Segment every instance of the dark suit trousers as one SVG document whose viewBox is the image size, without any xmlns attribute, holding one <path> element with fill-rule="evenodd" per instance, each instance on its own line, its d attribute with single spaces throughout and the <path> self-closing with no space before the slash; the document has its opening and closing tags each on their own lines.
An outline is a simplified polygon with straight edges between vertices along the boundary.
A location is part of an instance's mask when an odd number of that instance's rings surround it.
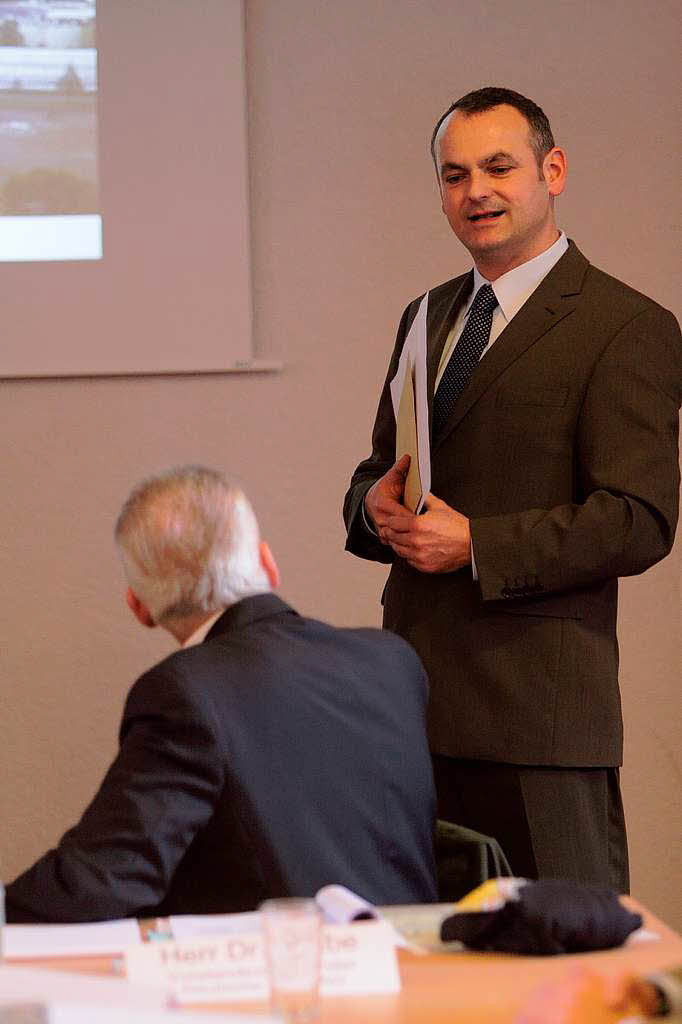
<svg viewBox="0 0 682 1024">
<path fill-rule="evenodd" d="M 529 878 L 562 878 L 585 884 L 606 886 L 620 893 L 629 892 L 628 854 L 618 768 L 573 768 L 539 767 L 466 760 L 434 755 L 433 760 L 437 799 L 438 817 L 495 837 L 506 854 L 514 875 Z"/>
</svg>

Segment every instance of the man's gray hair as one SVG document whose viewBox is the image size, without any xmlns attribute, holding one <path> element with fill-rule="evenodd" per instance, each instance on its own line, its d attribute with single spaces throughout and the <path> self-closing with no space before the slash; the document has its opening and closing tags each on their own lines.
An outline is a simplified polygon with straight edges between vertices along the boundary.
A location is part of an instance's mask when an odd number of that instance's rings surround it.
<svg viewBox="0 0 682 1024">
<path fill-rule="evenodd" d="M 147 479 L 135 487 L 123 507 L 116 524 L 115 535 L 128 581 L 134 593 L 146 606 L 155 622 L 162 623 L 204 612 L 211 613 L 235 603 L 245 597 L 270 591 L 270 582 L 260 560 L 259 529 L 253 509 L 241 490 L 218 472 L 201 466 L 183 466 Z"/>
</svg>

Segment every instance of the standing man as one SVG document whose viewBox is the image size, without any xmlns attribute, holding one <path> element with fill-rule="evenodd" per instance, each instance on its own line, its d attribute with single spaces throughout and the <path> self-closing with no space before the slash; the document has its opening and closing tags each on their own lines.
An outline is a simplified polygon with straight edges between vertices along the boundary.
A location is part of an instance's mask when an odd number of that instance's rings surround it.
<svg viewBox="0 0 682 1024">
<path fill-rule="evenodd" d="M 251 910 L 269 896 L 313 896 L 322 885 L 339 881 L 376 903 L 429 901 L 435 898 L 432 840 L 435 799 L 424 721 L 428 681 L 416 655 L 404 641 L 375 629 L 338 629 L 301 616 L 270 591 L 279 583 L 278 569 L 244 494 L 213 470 L 187 466 L 145 481 L 132 492 L 117 521 L 116 536 L 128 580 L 127 603 L 143 626 L 162 625 L 183 648 L 140 676 L 128 695 L 121 726 L 119 752 L 82 819 L 51 850 L 6 888 L 8 921 L 90 921 L 121 917 Z"/>
<path fill-rule="evenodd" d="M 565 185 L 566 160 L 540 107 L 507 88 L 483 88 L 460 98 L 438 120 L 431 141 L 444 214 L 475 263 L 472 271 L 429 291 L 427 370 L 433 480 L 424 515 L 415 516 L 401 503 L 408 457 L 395 463 L 395 423 L 389 388 L 418 300 L 405 309 L 377 414 L 371 456 L 357 467 L 346 498 L 347 549 L 362 557 L 393 564 L 383 597 L 385 626 L 409 640 L 425 663 L 431 686 L 428 722 L 440 816 L 498 837 L 516 875 L 561 877 L 628 890 L 627 848 L 618 775 L 623 749 L 616 631 L 617 577 L 641 573 L 670 552 L 676 524 L 679 477 L 677 439 L 681 385 L 679 329 L 673 316 L 651 300 L 592 266 L 556 226 L 553 204 Z"/>
</svg>

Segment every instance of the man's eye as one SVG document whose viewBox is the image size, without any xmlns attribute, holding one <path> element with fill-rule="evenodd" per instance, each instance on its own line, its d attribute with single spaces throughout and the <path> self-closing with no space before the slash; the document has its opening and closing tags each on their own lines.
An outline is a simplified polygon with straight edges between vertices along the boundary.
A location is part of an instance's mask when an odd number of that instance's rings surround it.
<svg viewBox="0 0 682 1024">
<path fill-rule="evenodd" d="M 511 167 L 504 165 L 499 165 L 489 168 L 493 174 L 503 174 L 511 170 Z"/>
<path fill-rule="evenodd" d="M 446 176 L 445 180 L 447 184 L 455 184 L 463 180 L 464 175 L 450 175 Z"/>
</svg>

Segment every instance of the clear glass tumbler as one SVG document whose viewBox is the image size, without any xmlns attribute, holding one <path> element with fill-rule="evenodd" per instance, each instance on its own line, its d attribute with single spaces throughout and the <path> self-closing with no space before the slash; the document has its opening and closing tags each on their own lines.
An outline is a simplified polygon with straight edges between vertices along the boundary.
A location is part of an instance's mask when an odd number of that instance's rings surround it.
<svg viewBox="0 0 682 1024">
<path fill-rule="evenodd" d="M 295 898 L 267 899 L 260 907 L 266 962 L 271 992 L 271 1009 L 289 1024 L 307 1024 L 315 1019 L 319 1010 L 319 990 L 321 947 L 321 912 L 313 899 Z"/>
</svg>

